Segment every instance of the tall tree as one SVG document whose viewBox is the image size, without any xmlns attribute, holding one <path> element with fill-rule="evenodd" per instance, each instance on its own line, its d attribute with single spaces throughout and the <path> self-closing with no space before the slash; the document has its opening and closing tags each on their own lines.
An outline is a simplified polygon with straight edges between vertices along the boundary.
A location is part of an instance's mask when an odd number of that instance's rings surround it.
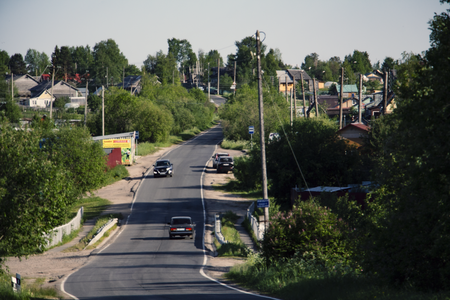
<svg viewBox="0 0 450 300">
<path fill-rule="evenodd" d="M 181 72 L 187 73 L 190 66 L 195 66 L 197 59 L 196 54 L 192 51 L 192 47 L 189 41 L 185 39 L 181 40 L 174 38 L 168 40 L 168 54 L 175 58 L 179 66 Z"/>
<path fill-rule="evenodd" d="M 12 74 L 27 74 L 26 64 L 25 63 L 22 55 L 20 54 L 15 54 L 10 58 L 9 63 L 9 68 Z"/>
<path fill-rule="evenodd" d="M 179 76 L 176 64 L 176 60 L 171 54 L 165 55 L 161 49 L 160 51 L 153 56 L 149 54 L 147 58 L 144 62 L 144 65 L 146 72 L 156 75 L 159 79 L 162 84 L 169 84 L 173 82 L 178 84 L 180 81 L 178 80 Z"/>
<path fill-rule="evenodd" d="M 27 65 L 27 68 L 30 74 L 37 76 L 42 74 L 46 68 L 50 63 L 49 61 L 49 57 L 43 52 L 42 53 L 34 49 L 29 49 L 24 59 Z"/>
<path fill-rule="evenodd" d="M 372 65 L 369 58 L 369 54 L 365 51 L 363 52 L 356 50 L 355 49 L 352 55 L 347 55 L 344 60 L 344 61 L 348 62 L 348 64 L 352 69 L 354 73 L 366 74 L 367 73 L 372 71 Z"/>
<path fill-rule="evenodd" d="M 9 67 L 9 60 L 10 58 L 7 52 L 3 50 L 1 50 L 0 53 L 0 74 L 4 74 L 8 73 Z"/>
<path fill-rule="evenodd" d="M 397 62 L 391 57 L 386 57 L 381 67 L 384 72 L 394 69 L 396 68 Z"/>
<path fill-rule="evenodd" d="M 91 50 L 89 46 L 88 45 L 84 47 L 83 46 L 71 47 L 70 50 L 72 56 L 72 60 L 74 63 L 76 67 L 74 68 L 74 72 L 79 74 L 82 75 L 86 73 L 86 71 L 90 71 L 91 73 L 91 68 L 93 64 L 93 55 Z"/>
<path fill-rule="evenodd" d="M 127 66 L 128 62 L 124 55 L 120 50 L 119 47 L 113 39 L 108 39 L 108 40 L 99 42 L 95 45 L 93 49 L 93 53 L 94 63 L 92 69 L 92 74 L 95 79 L 96 77 L 96 84 L 102 85 L 109 85 L 112 80 L 119 82 L 123 75 L 123 68 Z"/>
<path fill-rule="evenodd" d="M 434 290 L 447 289 L 450 285 L 450 252 L 447 245 L 450 241 L 450 225 L 448 218 L 450 211 L 450 158 L 450 141 L 447 134 L 450 130 L 448 97 L 450 90 L 448 83 L 450 76 L 450 61 L 447 56 L 450 51 L 450 10 L 435 16 L 430 22 L 430 48 L 423 57 L 419 55 L 405 55 L 407 66 L 399 66 L 399 82 L 397 106 L 392 115 L 387 115 L 375 122 L 371 132 L 371 145 L 375 145 L 377 164 L 376 180 L 379 186 L 374 204 L 384 210 L 374 220 L 374 227 L 364 245 L 365 258 L 364 263 L 367 270 L 375 272 L 394 283 Z M 450 3 L 450 0 L 441 0 L 442 3 Z"/>
</svg>

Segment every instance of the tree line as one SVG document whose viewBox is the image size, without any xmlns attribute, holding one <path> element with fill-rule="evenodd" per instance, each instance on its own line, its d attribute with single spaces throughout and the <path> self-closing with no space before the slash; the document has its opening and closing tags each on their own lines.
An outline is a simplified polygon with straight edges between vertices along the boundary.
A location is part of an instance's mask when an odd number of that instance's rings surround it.
<svg viewBox="0 0 450 300">
<path fill-rule="evenodd" d="M 448 100 L 450 71 L 449 50 L 450 9 L 430 20 L 430 48 L 422 54 L 403 53 L 402 59 L 394 62 L 397 70 L 397 80 L 394 87 L 397 108 L 393 112 L 371 122 L 369 134 L 360 150 L 338 138 L 336 122 L 324 116 L 312 119 L 297 119 L 291 124 L 282 116 L 276 130 L 280 136 L 279 140 L 269 141 L 266 149 L 269 195 L 273 200 L 270 226 L 262 242 L 262 263 L 255 260 L 235 274 L 234 278 L 246 283 L 259 284 L 252 279 L 283 269 L 283 279 L 276 284 L 291 290 L 298 283 L 290 281 L 288 274 L 307 272 L 311 278 L 339 278 L 336 282 L 345 282 L 350 278 L 355 282 L 375 282 L 404 291 L 448 292 L 450 288 L 450 258 L 448 248 L 450 229 L 448 219 L 450 212 L 449 186 L 450 170 L 449 161 L 450 145 L 448 134 L 450 129 Z M 291 203 L 290 189 L 296 187 L 301 189 L 318 186 L 345 186 L 349 184 L 360 184 L 364 180 L 372 181 L 371 190 L 363 204 L 347 197 L 338 197 L 324 192 L 321 197 Z M 261 190 L 260 153 L 255 143 L 248 156 L 236 159 L 235 166 L 236 186 L 244 190 Z M 224 126 L 225 136 L 248 139 L 249 135 L 244 133 L 248 124 L 242 114 L 234 113 L 245 107 L 249 97 L 242 99 L 237 96 L 220 112 L 224 125 L 242 122 L 242 128 Z M 358 68 L 362 74 L 370 64 L 349 64 L 360 56 L 363 62 L 368 56 L 356 53 L 345 60 L 349 69 Z M 328 71 L 322 63 L 311 56 L 301 68 L 322 69 Z M 276 100 L 269 104 L 264 111 L 277 109 Z M 386 59 L 381 68 L 392 68 L 392 60 Z M 274 126 L 274 122 L 267 116 L 268 126 Z"/>
</svg>

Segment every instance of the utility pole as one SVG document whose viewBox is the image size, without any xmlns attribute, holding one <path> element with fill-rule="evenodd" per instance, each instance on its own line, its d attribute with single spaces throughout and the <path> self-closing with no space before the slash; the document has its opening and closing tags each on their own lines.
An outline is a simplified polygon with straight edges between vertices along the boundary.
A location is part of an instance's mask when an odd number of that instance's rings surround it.
<svg viewBox="0 0 450 300">
<path fill-rule="evenodd" d="M 287 93 L 288 89 L 288 81 L 287 81 L 288 79 L 287 78 L 289 77 L 285 76 L 285 92 L 286 102 L 288 102 L 288 97 Z"/>
<path fill-rule="evenodd" d="M 290 91 L 290 123 L 292 129 L 293 123 L 293 101 L 292 88 Z"/>
<path fill-rule="evenodd" d="M 125 75 L 124 77 L 125 73 L 125 67 L 123 67 L 123 84 L 122 88 L 124 89 L 124 81 Z"/>
<path fill-rule="evenodd" d="M 104 88 L 102 85 L 102 136 L 106 135 L 105 134 L 104 116 Z"/>
<path fill-rule="evenodd" d="M 302 90 L 303 104 L 303 113 L 305 119 L 306 117 L 306 103 L 304 89 L 303 70 L 302 69 L 301 74 L 301 86 Z"/>
<path fill-rule="evenodd" d="M 234 62 L 234 77 L 233 82 L 235 86 L 234 91 L 234 96 L 236 93 L 236 85 L 237 87 L 236 80 L 236 59 Z"/>
<path fill-rule="evenodd" d="M 208 100 L 210 100 L 210 84 L 209 71 L 209 67 L 210 63 L 208 61 Z"/>
<path fill-rule="evenodd" d="M 389 72 L 387 69 L 384 73 L 384 80 L 383 97 L 383 114 L 386 114 L 387 112 L 388 94 L 388 88 Z"/>
<path fill-rule="evenodd" d="M 259 31 L 256 31 L 257 55 L 257 70 L 258 88 L 258 92 L 260 119 L 260 132 L 261 154 L 262 173 L 263 193 L 263 198 L 268 200 L 267 180 L 266 161 L 265 147 L 264 126 L 263 99 L 262 86 L 260 52 L 261 52 L 260 45 L 260 36 Z M 269 220 L 269 212 L 268 207 L 264 207 L 264 214 L 266 222 Z M 265 230 L 267 227 L 267 222 L 265 225 Z"/>
<path fill-rule="evenodd" d="M 87 116 L 87 108 L 88 104 L 87 100 L 88 96 L 88 82 L 89 80 L 87 76 L 86 79 L 86 84 L 85 99 L 85 103 L 84 120 L 84 125 L 86 128 Z M 90 72 L 87 70 L 86 70 L 86 73 Z M 85 74 L 87 75 L 89 74 Z"/>
<path fill-rule="evenodd" d="M 363 124 L 362 119 L 362 80 L 362 74 L 360 74 L 359 79 L 359 101 L 358 118 L 358 122 L 361 124 Z"/>
<path fill-rule="evenodd" d="M 343 93 L 344 73 L 344 69 L 342 66 L 341 71 L 340 89 L 340 101 L 339 118 L 339 129 L 342 129 L 343 121 Z"/>
<path fill-rule="evenodd" d="M 109 83 L 108 78 L 108 67 L 106 67 L 106 84 L 108 89 L 108 81 Z"/>
<path fill-rule="evenodd" d="M 320 116 L 319 115 L 319 111 L 317 95 L 316 81 L 315 77 L 313 80 L 314 88 L 313 86 L 314 94 L 314 101 L 315 103 L 316 117 Z"/>
<path fill-rule="evenodd" d="M 218 65 L 217 70 L 218 74 L 217 85 L 217 95 L 220 95 L 219 83 L 220 77 L 220 58 L 218 58 Z"/>
<path fill-rule="evenodd" d="M 14 101 L 14 86 L 13 77 L 13 73 L 11 73 L 11 93 L 12 101 Z"/>
<path fill-rule="evenodd" d="M 51 92 L 50 107 L 50 120 L 52 120 L 53 101 L 53 94 L 54 78 L 55 71 L 55 67 L 53 64 L 52 80 Z"/>
<path fill-rule="evenodd" d="M 298 118 L 297 117 L 297 109 L 296 94 L 296 85 L 295 78 L 294 76 L 293 89 L 294 105 L 294 119 Z"/>
</svg>

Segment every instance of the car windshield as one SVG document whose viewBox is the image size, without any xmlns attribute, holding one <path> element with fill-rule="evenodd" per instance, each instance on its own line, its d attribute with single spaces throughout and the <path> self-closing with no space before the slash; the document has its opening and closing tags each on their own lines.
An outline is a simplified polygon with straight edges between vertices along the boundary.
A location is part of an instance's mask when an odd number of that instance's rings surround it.
<svg viewBox="0 0 450 300">
<path fill-rule="evenodd" d="M 162 166 L 169 166 L 169 162 L 167 161 L 158 161 L 160 162 L 156 162 L 156 166 L 159 166 L 157 167 Z"/>
<path fill-rule="evenodd" d="M 221 157 L 220 160 L 220 162 L 232 162 L 232 158 L 225 157 Z"/>
<path fill-rule="evenodd" d="M 190 224 L 191 222 L 191 220 L 187 218 L 176 218 L 178 219 L 173 219 L 172 222 L 173 225 L 182 224 Z"/>
</svg>

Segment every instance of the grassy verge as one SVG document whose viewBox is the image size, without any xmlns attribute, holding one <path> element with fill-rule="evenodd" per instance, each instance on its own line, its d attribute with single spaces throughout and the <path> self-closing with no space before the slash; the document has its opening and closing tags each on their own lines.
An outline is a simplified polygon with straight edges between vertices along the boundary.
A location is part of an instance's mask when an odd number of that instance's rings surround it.
<svg viewBox="0 0 450 300">
<path fill-rule="evenodd" d="M 45 281 L 45 278 L 31 279 L 26 278 L 22 278 L 21 286 L 22 288 L 21 293 L 15 292 L 14 293 L 11 287 L 11 277 L 5 273 L 1 273 L 0 276 L 0 299 L 17 300 L 45 299 L 58 299 L 58 293 L 55 289 L 48 287 L 42 287 Z"/>
<path fill-rule="evenodd" d="M 228 243 L 222 245 L 215 239 L 215 245 L 219 256 L 234 256 L 245 257 L 248 255 L 249 251 L 245 245 L 240 238 L 239 232 L 235 229 L 234 224 L 238 218 L 236 214 L 230 211 L 228 211 L 222 216 L 221 221 L 221 231 L 224 238 Z"/>
<path fill-rule="evenodd" d="M 92 245 L 88 246 L 89 243 L 92 239 L 96 235 L 98 230 L 107 223 L 110 219 L 117 218 L 122 221 L 123 217 L 121 214 L 110 214 L 112 215 L 104 216 L 98 218 L 95 225 L 86 237 L 83 237 L 80 242 L 75 245 L 64 250 L 63 252 L 71 252 L 80 251 L 86 249 L 93 249 L 97 246 L 102 242 L 104 238 L 108 237 L 110 233 L 117 228 L 117 224 L 111 227 L 97 242 Z"/>
<path fill-rule="evenodd" d="M 251 255 L 244 264 L 234 266 L 226 277 L 244 286 L 281 299 L 326 300 L 332 299 L 349 300 L 377 299 L 388 300 L 432 300 L 449 299 L 450 293 L 425 293 L 406 288 L 397 288 L 387 285 L 380 279 L 350 272 L 342 268 L 337 268 L 333 270 L 328 270 L 313 261 L 295 260 L 291 260 L 273 264 L 271 267 L 267 268 L 259 255 Z"/>
<path fill-rule="evenodd" d="M 225 149 L 238 150 L 250 149 L 250 144 L 249 142 L 244 140 L 236 141 L 228 140 L 224 139 L 221 144 L 221 147 Z"/>
</svg>

